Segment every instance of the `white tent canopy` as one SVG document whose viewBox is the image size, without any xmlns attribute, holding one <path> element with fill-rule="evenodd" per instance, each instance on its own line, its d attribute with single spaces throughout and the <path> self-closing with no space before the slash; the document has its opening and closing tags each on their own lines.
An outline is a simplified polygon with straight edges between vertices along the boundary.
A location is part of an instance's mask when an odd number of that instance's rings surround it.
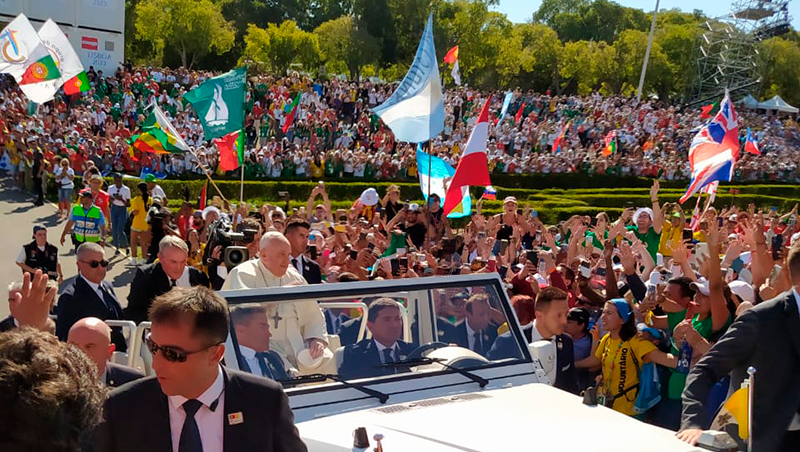
<svg viewBox="0 0 800 452">
<path fill-rule="evenodd" d="M 748 95 L 739 101 L 739 103 L 743 104 L 745 108 L 753 109 L 757 109 L 758 107 L 759 102 L 750 94 L 748 94 Z"/>
<path fill-rule="evenodd" d="M 760 109 L 778 111 L 788 113 L 798 113 L 799 109 L 790 105 L 783 100 L 778 94 L 772 98 L 766 101 L 758 103 L 758 108 Z"/>
</svg>

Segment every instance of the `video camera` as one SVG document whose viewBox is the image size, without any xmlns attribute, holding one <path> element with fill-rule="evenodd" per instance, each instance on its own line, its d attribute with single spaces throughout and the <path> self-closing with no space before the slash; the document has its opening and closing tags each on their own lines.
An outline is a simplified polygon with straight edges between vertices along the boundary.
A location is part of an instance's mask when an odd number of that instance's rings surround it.
<svg viewBox="0 0 800 452">
<path fill-rule="evenodd" d="M 233 231 L 231 225 L 227 219 L 221 218 L 209 225 L 208 239 L 203 256 L 203 264 L 207 266 L 211 265 L 214 259 L 212 256 L 215 248 L 220 247 L 222 248 L 220 255 L 228 270 L 230 270 L 250 258 L 246 245 L 253 241 L 258 231 L 253 229 L 242 229 L 238 232 Z"/>
</svg>

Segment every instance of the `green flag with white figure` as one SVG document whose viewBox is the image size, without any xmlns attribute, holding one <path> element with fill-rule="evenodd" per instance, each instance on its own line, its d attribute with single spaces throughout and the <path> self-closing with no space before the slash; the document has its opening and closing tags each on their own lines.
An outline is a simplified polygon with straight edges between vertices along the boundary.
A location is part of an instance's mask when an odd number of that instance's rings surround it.
<svg viewBox="0 0 800 452">
<path fill-rule="evenodd" d="M 191 104 L 202 124 L 206 140 L 222 137 L 234 131 L 244 129 L 244 105 L 246 93 L 246 67 L 242 67 L 216 77 L 207 80 L 184 96 L 185 100 Z"/>
</svg>

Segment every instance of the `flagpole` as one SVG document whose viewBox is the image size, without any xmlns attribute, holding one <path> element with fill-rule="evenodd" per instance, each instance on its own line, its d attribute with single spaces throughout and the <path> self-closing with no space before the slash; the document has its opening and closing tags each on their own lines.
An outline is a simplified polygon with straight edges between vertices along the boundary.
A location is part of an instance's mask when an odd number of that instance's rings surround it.
<svg viewBox="0 0 800 452">
<path fill-rule="evenodd" d="M 199 158 L 194 148 L 190 146 L 189 151 L 198 161 L 198 165 L 204 173 L 209 181 L 210 181 L 212 185 L 217 191 L 221 198 L 228 204 L 228 201 L 220 189 L 214 181 L 206 167 L 201 163 Z"/>
<path fill-rule="evenodd" d="M 244 202 L 243 200 L 244 176 L 244 171 L 245 173 L 244 161 L 240 166 L 241 173 L 240 188 L 240 204 Z"/>
</svg>

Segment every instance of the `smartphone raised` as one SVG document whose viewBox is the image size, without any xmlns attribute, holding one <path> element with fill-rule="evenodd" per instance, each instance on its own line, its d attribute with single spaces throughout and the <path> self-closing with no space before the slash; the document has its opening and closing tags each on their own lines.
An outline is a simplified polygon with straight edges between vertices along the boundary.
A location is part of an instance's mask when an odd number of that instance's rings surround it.
<svg viewBox="0 0 800 452">
<path fill-rule="evenodd" d="M 592 278 L 591 277 L 591 269 L 588 262 L 582 262 L 579 267 L 581 276 L 586 279 Z"/>
<path fill-rule="evenodd" d="M 774 262 L 780 259 L 780 251 L 783 245 L 783 236 L 784 235 L 780 234 L 773 235 L 771 243 L 772 247 L 772 258 Z"/>
<path fill-rule="evenodd" d="M 506 265 L 501 265 L 498 270 L 498 272 L 501 278 L 505 280 L 507 276 L 508 268 Z"/>
<path fill-rule="evenodd" d="M 532 250 L 528 250 L 526 253 L 526 257 L 528 261 L 532 263 L 532 265 L 533 265 L 538 267 L 538 251 Z"/>
<path fill-rule="evenodd" d="M 318 256 L 318 252 L 317 247 L 316 245 L 308 245 L 307 247 L 307 251 L 310 256 L 312 260 L 316 260 Z"/>
<path fill-rule="evenodd" d="M 349 255 L 349 256 L 352 260 L 356 260 L 358 257 L 358 251 L 353 249 L 351 249 Z"/>
<path fill-rule="evenodd" d="M 408 257 L 406 256 L 402 256 L 397 259 L 400 269 L 400 273 L 402 274 L 407 272 L 408 270 Z"/>
<path fill-rule="evenodd" d="M 683 229 L 682 234 L 682 240 L 692 240 L 693 238 L 693 233 L 692 229 Z"/>
<path fill-rule="evenodd" d="M 393 276 L 399 276 L 400 274 L 400 267 L 398 259 L 391 259 L 390 263 L 391 267 L 391 272 Z"/>
</svg>

